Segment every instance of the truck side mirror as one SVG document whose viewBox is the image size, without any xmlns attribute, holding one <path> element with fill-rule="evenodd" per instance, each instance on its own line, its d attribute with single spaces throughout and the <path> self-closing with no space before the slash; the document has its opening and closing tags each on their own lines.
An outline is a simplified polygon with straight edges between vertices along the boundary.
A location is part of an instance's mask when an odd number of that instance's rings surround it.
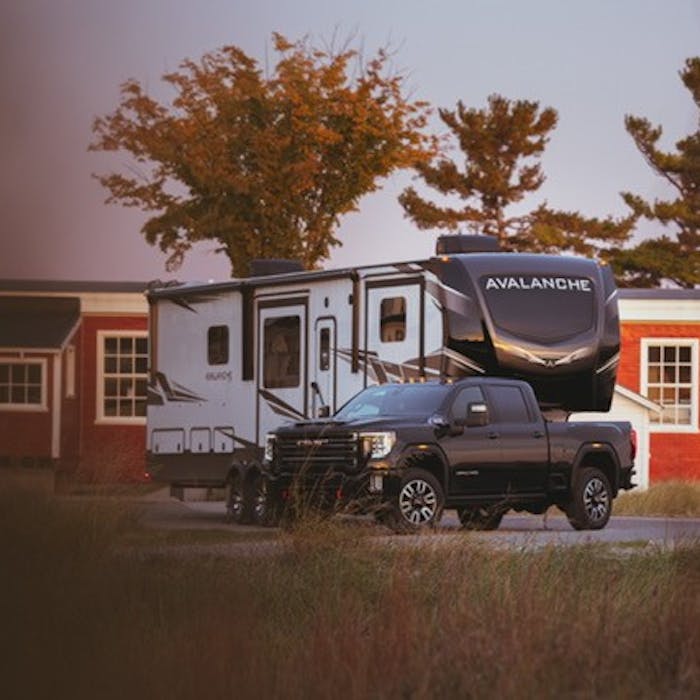
<svg viewBox="0 0 700 700">
<path fill-rule="evenodd" d="M 467 412 L 465 423 L 466 427 L 475 427 L 487 425 L 490 421 L 488 408 L 486 404 L 482 402 L 475 403 L 468 403 Z"/>
</svg>

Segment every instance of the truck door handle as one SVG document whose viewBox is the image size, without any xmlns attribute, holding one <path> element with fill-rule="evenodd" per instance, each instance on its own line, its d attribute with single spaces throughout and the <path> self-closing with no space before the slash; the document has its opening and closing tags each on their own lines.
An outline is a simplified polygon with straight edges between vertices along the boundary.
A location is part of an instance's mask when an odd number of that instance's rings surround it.
<svg viewBox="0 0 700 700">
<path fill-rule="evenodd" d="M 497 439 L 500 437 L 499 433 L 495 432 L 490 432 L 488 435 L 488 439 L 493 440 L 493 439 Z"/>
<path fill-rule="evenodd" d="M 544 432 L 537 430 L 533 432 L 533 437 L 538 439 L 544 437 Z"/>
</svg>

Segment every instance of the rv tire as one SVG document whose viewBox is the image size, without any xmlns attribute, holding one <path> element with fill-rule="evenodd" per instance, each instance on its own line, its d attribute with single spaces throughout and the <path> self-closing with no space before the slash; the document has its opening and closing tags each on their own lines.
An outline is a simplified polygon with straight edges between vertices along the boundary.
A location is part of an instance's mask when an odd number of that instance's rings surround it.
<svg viewBox="0 0 700 700">
<path fill-rule="evenodd" d="M 242 524 L 246 523 L 249 515 L 246 505 L 246 497 L 243 479 L 240 470 L 234 468 L 228 477 L 226 485 L 226 510 L 228 518 L 233 524 Z"/>
</svg>

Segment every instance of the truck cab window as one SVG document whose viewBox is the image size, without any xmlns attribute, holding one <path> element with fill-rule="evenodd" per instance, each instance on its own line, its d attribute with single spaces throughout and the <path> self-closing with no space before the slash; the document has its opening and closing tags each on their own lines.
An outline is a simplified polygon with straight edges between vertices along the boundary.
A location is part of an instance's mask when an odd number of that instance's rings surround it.
<svg viewBox="0 0 700 700">
<path fill-rule="evenodd" d="M 264 362 L 263 373 L 264 388 L 290 388 L 300 386 L 300 350 L 301 344 L 300 317 L 296 315 L 265 319 L 263 333 Z"/>
<path fill-rule="evenodd" d="M 484 397 L 480 387 L 466 387 L 458 393 L 453 402 L 451 410 L 451 416 L 453 419 L 466 418 L 467 408 L 470 403 L 480 403 L 484 402 Z"/>
<path fill-rule="evenodd" d="M 531 423 L 532 419 L 521 390 L 517 386 L 495 385 L 491 385 L 488 389 L 494 404 L 496 413 L 497 420 L 501 423 Z"/>
<path fill-rule="evenodd" d="M 208 341 L 207 345 L 208 363 L 211 365 L 217 365 L 228 364 L 229 358 L 229 330 L 227 325 L 220 325 L 214 326 L 208 328 Z"/>
<path fill-rule="evenodd" d="M 406 299 L 403 297 L 389 297 L 382 299 L 380 306 L 380 340 L 383 342 L 403 342 L 406 336 Z"/>
</svg>

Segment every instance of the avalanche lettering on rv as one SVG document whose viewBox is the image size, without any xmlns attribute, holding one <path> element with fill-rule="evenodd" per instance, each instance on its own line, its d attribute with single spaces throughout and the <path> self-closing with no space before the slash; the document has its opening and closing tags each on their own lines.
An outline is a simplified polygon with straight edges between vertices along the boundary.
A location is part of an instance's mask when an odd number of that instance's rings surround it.
<svg viewBox="0 0 700 700">
<path fill-rule="evenodd" d="M 522 291 L 537 290 L 570 291 L 588 293 L 593 291 L 591 281 L 584 278 L 556 277 L 518 277 L 512 276 L 490 277 L 486 278 L 485 287 L 485 291 L 494 290 L 524 290 Z"/>
</svg>

